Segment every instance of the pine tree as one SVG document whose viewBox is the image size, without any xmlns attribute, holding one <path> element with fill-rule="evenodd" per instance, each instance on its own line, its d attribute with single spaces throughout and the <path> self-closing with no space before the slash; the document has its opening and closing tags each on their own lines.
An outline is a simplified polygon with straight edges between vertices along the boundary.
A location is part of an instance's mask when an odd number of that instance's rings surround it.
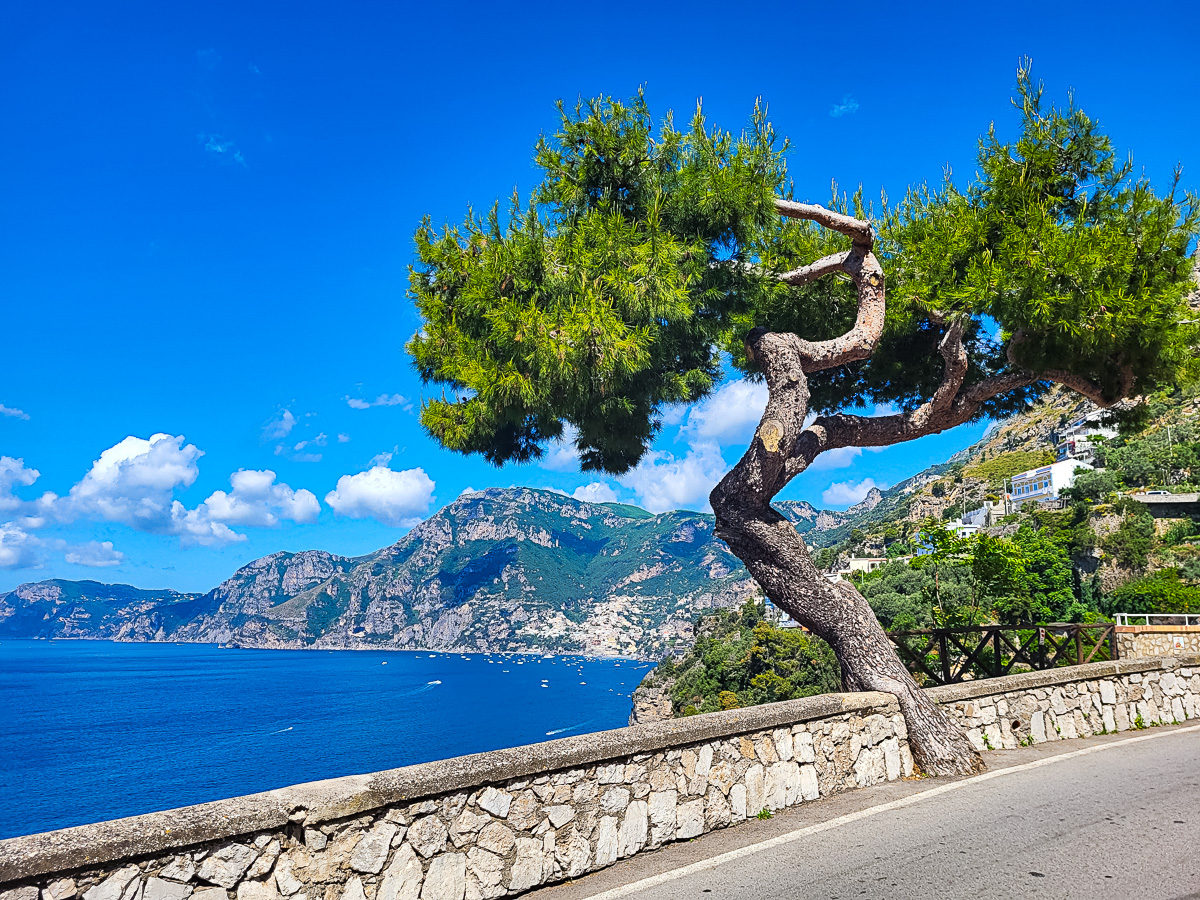
<svg viewBox="0 0 1200 900">
<path fill-rule="evenodd" d="M 583 469 L 619 474 L 636 465 L 650 447 L 666 408 L 703 399 L 720 379 L 722 352 L 750 378 L 765 379 L 770 397 L 750 448 L 711 493 L 718 532 L 774 602 L 834 647 L 850 689 L 895 693 L 907 720 L 915 761 L 930 774 L 976 771 L 981 759 L 938 707 L 917 689 L 863 598 L 851 586 L 827 583 L 811 560 L 801 536 L 769 503 L 822 453 L 836 448 L 890 445 L 1017 410 L 1060 382 L 1104 407 L 1194 374 L 1197 327 L 1188 314 L 1189 243 L 1198 225 L 1195 199 L 1178 193 L 1179 171 L 1164 196 L 1117 158 L 1110 139 L 1072 102 L 1062 109 L 1048 104 L 1023 63 L 1014 100 L 1022 129 L 1014 141 L 1002 142 L 994 125 L 980 141 L 977 175 L 961 188 L 949 173 L 938 187 L 919 186 L 871 215 L 860 195 L 835 195 L 828 208 L 796 200 L 786 173 L 785 150 L 760 104 L 739 136 L 708 124 L 699 105 L 687 129 L 677 129 L 670 114 L 656 130 L 642 92 L 628 102 L 605 98 L 562 107 L 559 133 L 537 141 L 536 160 L 545 177 L 530 200 L 438 232 L 427 218 L 415 233 L 419 261 L 410 272 L 410 291 L 424 322 L 407 347 L 423 380 L 444 390 L 422 408 L 422 424 L 443 446 L 501 464 L 535 459 L 571 425 Z M 886 403 L 900 411 L 874 418 L 844 411 Z"/>
</svg>

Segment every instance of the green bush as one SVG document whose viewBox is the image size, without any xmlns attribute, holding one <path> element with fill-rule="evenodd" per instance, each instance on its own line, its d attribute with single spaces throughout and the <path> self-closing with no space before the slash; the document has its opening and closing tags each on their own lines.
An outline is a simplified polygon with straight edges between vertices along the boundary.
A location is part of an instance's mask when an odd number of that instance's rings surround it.
<svg viewBox="0 0 1200 900">
<path fill-rule="evenodd" d="M 1200 587 L 1182 583 L 1177 569 L 1167 569 L 1130 582 L 1117 589 L 1105 602 L 1105 611 L 1110 614 L 1119 612 L 1134 613 L 1183 613 L 1200 612 Z"/>
</svg>

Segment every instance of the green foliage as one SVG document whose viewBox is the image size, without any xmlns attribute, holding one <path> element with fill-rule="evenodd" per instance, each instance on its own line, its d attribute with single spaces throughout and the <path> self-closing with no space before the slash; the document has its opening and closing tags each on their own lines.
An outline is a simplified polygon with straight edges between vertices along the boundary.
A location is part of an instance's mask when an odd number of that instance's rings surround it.
<svg viewBox="0 0 1200 900">
<path fill-rule="evenodd" d="M 1096 503 L 1105 501 L 1120 489 L 1117 480 L 1112 473 L 1106 470 L 1093 470 L 1081 472 L 1076 475 L 1071 486 L 1060 491 L 1060 495 L 1078 502 L 1088 501 Z"/>
<path fill-rule="evenodd" d="M 847 247 L 848 238 L 805 221 L 780 220 L 771 199 L 790 196 L 784 150 L 761 105 L 755 107 L 746 130 L 737 135 L 709 125 L 699 107 L 687 128 L 677 129 L 669 113 L 657 128 L 641 92 L 628 103 L 606 98 L 562 108 L 558 133 L 539 139 L 534 156 L 543 180 L 525 205 L 514 196 L 507 214 L 469 215 L 462 225 L 437 232 L 427 217 L 418 228 L 409 290 L 423 325 L 407 345 L 421 378 L 443 390 L 423 404 L 421 423 L 442 446 L 500 463 L 535 459 L 570 426 L 584 469 L 621 473 L 640 461 L 660 427 L 664 409 L 705 397 L 721 374 L 720 350 L 754 377 L 743 341 L 753 326 L 823 340 L 845 332 L 856 317 L 857 297 L 845 279 L 826 278 L 797 288 L 780 283 L 775 274 Z M 811 408 L 821 412 L 880 402 L 910 408 L 928 398 L 943 375 L 936 347 L 948 316 L 966 318 L 967 387 L 1008 366 L 1003 346 L 991 337 L 997 322 L 1004 335 L 1021 334 L 1014 350 L 1025 369 L 1068 369 L 1114 391 L 1126 371 L 1143 393 L 1193 367 L 1196 326 L 1186 323 L 1187 243 L 1198 221 L 1190 199 L 1157 195 L 1123 163 L 1094 121 L 1072 106 L 1048 109 L 1023 68 L 1017 82 L 1018 135 L 1006 144 L 993 129 L 981 143 L 975 181 L 911 191 L 896 208 L 879 210 L 877 251 L 887 275 L 888 301 L 883 337 L 870 361 L 810 376 Z M 980 417 L 1008 414 L 1046 389 L 1041 384 L 986 401 L 977 412 Z M 862 198 L 833 195 L 835 208 L 867 216 Z"/>
<path fill-rule="evenodd" d="M 693 650 L 671 666 L 670 676 L 675 679 L 672 695 L 673 707 L 678 715 L 748 706 L 836 691 L 840 688 L 840 669 L 830 647 L 819 639 L 794 628 L 779 628 L 764 620 L 762 606 L 749 601 L 738 610 L 715 613 L 701 618 L 697 625 L 697 638 Z"/>
<path fill-rule="evenodd" d="M 1178 569 L 1165 569 L 1127 583 L 1116 590 L 1106 602 L 1106 611 L 1110 613 L 1124 612 L 1131 613 L 1189 613 L 1200 612 L 1200 587 L 1182 583 Z"/>
<path fill-rule="evenodd" d="M 1054 455 L 1048 451 L 1012 451 L 999 454 L 989 460 L 981 462 L 966 469 L 965 474 L 970 477 L 985 480 L 991 485 L 1001 486 L 1004 480 L 1022 472 L 1044 466 L 1054 462 Z"/>
<path fill-rule="evenodd" d="M 1152 515 L 1144 506 L 1133 501 L 1123 501 L 1118 507 L 1125 513 L 1118 528 L 1103 539 L 1101 545 L 1104 550 L 1114 556 L 1121 565 L 1131 569 L 1140 570 L 1145 569 L 1149 561 L 1149 555 L 1154 543 L 1154 521 Z"/>
</svg>

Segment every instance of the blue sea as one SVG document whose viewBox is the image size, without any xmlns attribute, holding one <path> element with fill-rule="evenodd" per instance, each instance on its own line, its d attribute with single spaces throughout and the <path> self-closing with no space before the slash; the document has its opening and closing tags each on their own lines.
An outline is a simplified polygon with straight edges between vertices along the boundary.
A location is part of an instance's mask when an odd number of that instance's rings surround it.
<svg viewBox="0 0 1200 900">
<path fill-rule="evenodd" d="M 632 692 L 651 664 L 630 660 L 520 655 L 371 651 L 222 650 L 213 645 L 63 641 L 0 641 L 0 796 L 5 800 L 0 839 L 241 795 L 323 778 L 362 773 L 623 726 L 628 722 Z"/>
</svg>

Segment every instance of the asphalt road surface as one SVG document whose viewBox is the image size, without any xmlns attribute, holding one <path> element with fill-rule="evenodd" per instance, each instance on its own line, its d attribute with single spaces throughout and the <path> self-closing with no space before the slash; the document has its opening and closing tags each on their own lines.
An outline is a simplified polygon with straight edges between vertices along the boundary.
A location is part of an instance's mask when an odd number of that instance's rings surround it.
<svg viewBox="0 0 1200 900">
<path fill-rule="evenodd" d="M 993 898 L 1107 898 L 1200 899 L 1200 726 L 1162 728 L 987 754 L 989 773 L 969 779 L 914 779 L 847 793 L 628 860 L 581 880 L 534 892 L 536 900 L 616 900 L 619 896 L 647 900 L 695 900 L 903 898 L 970 900 Z"/>
</svg>

